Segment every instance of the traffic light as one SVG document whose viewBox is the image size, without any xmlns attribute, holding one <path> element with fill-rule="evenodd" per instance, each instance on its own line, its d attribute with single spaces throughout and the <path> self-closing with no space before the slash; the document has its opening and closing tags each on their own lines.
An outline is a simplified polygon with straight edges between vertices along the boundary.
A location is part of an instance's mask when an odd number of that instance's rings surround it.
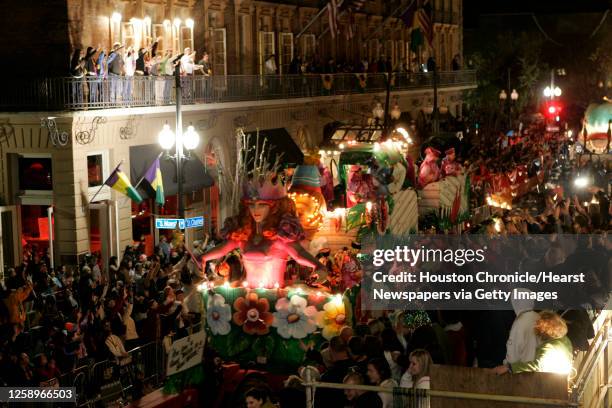
<svg viewBox="0 0 612 408">
<path fill-rule="evenodd" d="M 551 119 L 557 121 L 557 123 L 560 119 L 560 114 L 562 110 L 562 106 L 556 101 L 551 101 L 546 104 L 546 106 L 545 111 L 547 116 Z"/>
</svg>

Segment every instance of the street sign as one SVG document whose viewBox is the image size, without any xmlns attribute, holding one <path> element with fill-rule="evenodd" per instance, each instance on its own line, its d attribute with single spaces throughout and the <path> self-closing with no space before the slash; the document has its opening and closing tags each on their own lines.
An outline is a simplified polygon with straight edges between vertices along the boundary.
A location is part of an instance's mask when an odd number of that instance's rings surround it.
<svg viewBox="0 0 612 408">
<path fill-rule="evenodd" d="M 204 217 L 202 216 L 197 216 L 199 217 L 194 217 L 185 219 L 185 227 L 188 228 L 194 228 L 203 227 L 204 223 Z"/>
<path fill-rule="evenodd" d="M 204 226 L 204 218 L 205 217 L 201 216 L 184 219 L 162 218 L 157 218 L 155 223 L 157 229 L 176 229 L 177 227 L 182 230 L 188 228 L 198 228 Z"/>
<path fill-rule="evenodd" d="M 176 229 L 178 224 L 179 229 L 184 229 L 185 227 L 185 220 L 183 219 L 176 219 L 158 218 L 155 223 L 157 229 Z"/>
</svg>

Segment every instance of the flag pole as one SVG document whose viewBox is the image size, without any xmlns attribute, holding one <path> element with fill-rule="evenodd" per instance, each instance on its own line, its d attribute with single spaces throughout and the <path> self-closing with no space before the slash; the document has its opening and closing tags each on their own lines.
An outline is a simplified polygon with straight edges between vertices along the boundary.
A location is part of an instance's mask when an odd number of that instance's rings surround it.
<svg viewBox="0 0 612 408">
<path fill-rule="evenodd" d="M 327 9 L 327 4 L 325 4 L 319 11 L 306 25 L 296 36 L 296 39 L 299 39 L 310 27 L 313 24 L 320 18 Z M 337 6 L 339 8 L 345 0 L 340 0 Z"/>
<path fill-rule="evenodd" d="M 116 167 L 110 174 L 94 195 L 89 201 L 89 203 L 92 203 L 97 196 L 106 184 L 106 183 L 110 178 L 119 168 L 123 162 L 123 160 L 121 160 L 119 164 Z"/>
</svg>

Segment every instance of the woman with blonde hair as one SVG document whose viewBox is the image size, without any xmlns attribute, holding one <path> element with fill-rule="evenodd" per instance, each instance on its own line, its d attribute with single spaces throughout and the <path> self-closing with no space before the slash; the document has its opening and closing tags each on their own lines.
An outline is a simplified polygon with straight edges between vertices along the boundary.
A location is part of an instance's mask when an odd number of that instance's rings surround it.
<svg viewBox="0 0 612 408">
<path fill-rule="evenodd" d="M 416 349 L 409 354 L 409 366 L 408 368 L 401 378 L 400 387 L 422 389 L 430 389 L 430 369 L 433 364 L 431 356 L 427 350 L 423 349 Z"/>
<path fill-rule="evenodd" d="M 572 371 L 573 351 L 571 342 L 567 336 L 567 326 L 563 318 L 553 311 L 541 311 L 538 319 L 535 324 L 534 330 L 537 337 L 541 340 L 541 344 L 536 348 L 535 358 L 531 361 L 525 362 L 520 362 L 499 366 L 493 369 L 497 374 L 503 374 L 507 372 L 517 373 L 524 372 L 550 372 L 562 374 L 568 374 Z"/>
</svg>

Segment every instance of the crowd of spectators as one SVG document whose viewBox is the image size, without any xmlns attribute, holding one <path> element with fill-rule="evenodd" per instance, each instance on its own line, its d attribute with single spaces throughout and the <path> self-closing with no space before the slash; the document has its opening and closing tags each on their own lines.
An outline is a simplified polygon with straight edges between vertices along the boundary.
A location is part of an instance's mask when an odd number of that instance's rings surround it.
<svg viewBox="0 0 612 408">
<path fill-rule="evenodd" d="M 126 381 L 134 383 L 143 375 L 133 363 L 129 351 L 152 342 L 160 342 L 168 336 L 177 339 L 200 327 L 201 298 L 197 292 L 192 255 L 181 245 L 172 245 L 163 239 L 151 257 L 142 253 L 144 246 L 140 243 L 127 247 L 122 258 L 111 257 L 106 268 L 97 255 L 87 255 L 78 267 L 60 266 L 51 270 L 48 257 L 35 246 L 26 246 L 23 265 L 9 269 L 1 288 L 0 317 L 0 383 L 9 386 L 27 386 L 52 385 L 63 375 L 79 367 L 90 366 L 96 362 L 109 361 L 122 370 Z M 142 387 L 133 391 L 142 394 Z"/>
</svg>

